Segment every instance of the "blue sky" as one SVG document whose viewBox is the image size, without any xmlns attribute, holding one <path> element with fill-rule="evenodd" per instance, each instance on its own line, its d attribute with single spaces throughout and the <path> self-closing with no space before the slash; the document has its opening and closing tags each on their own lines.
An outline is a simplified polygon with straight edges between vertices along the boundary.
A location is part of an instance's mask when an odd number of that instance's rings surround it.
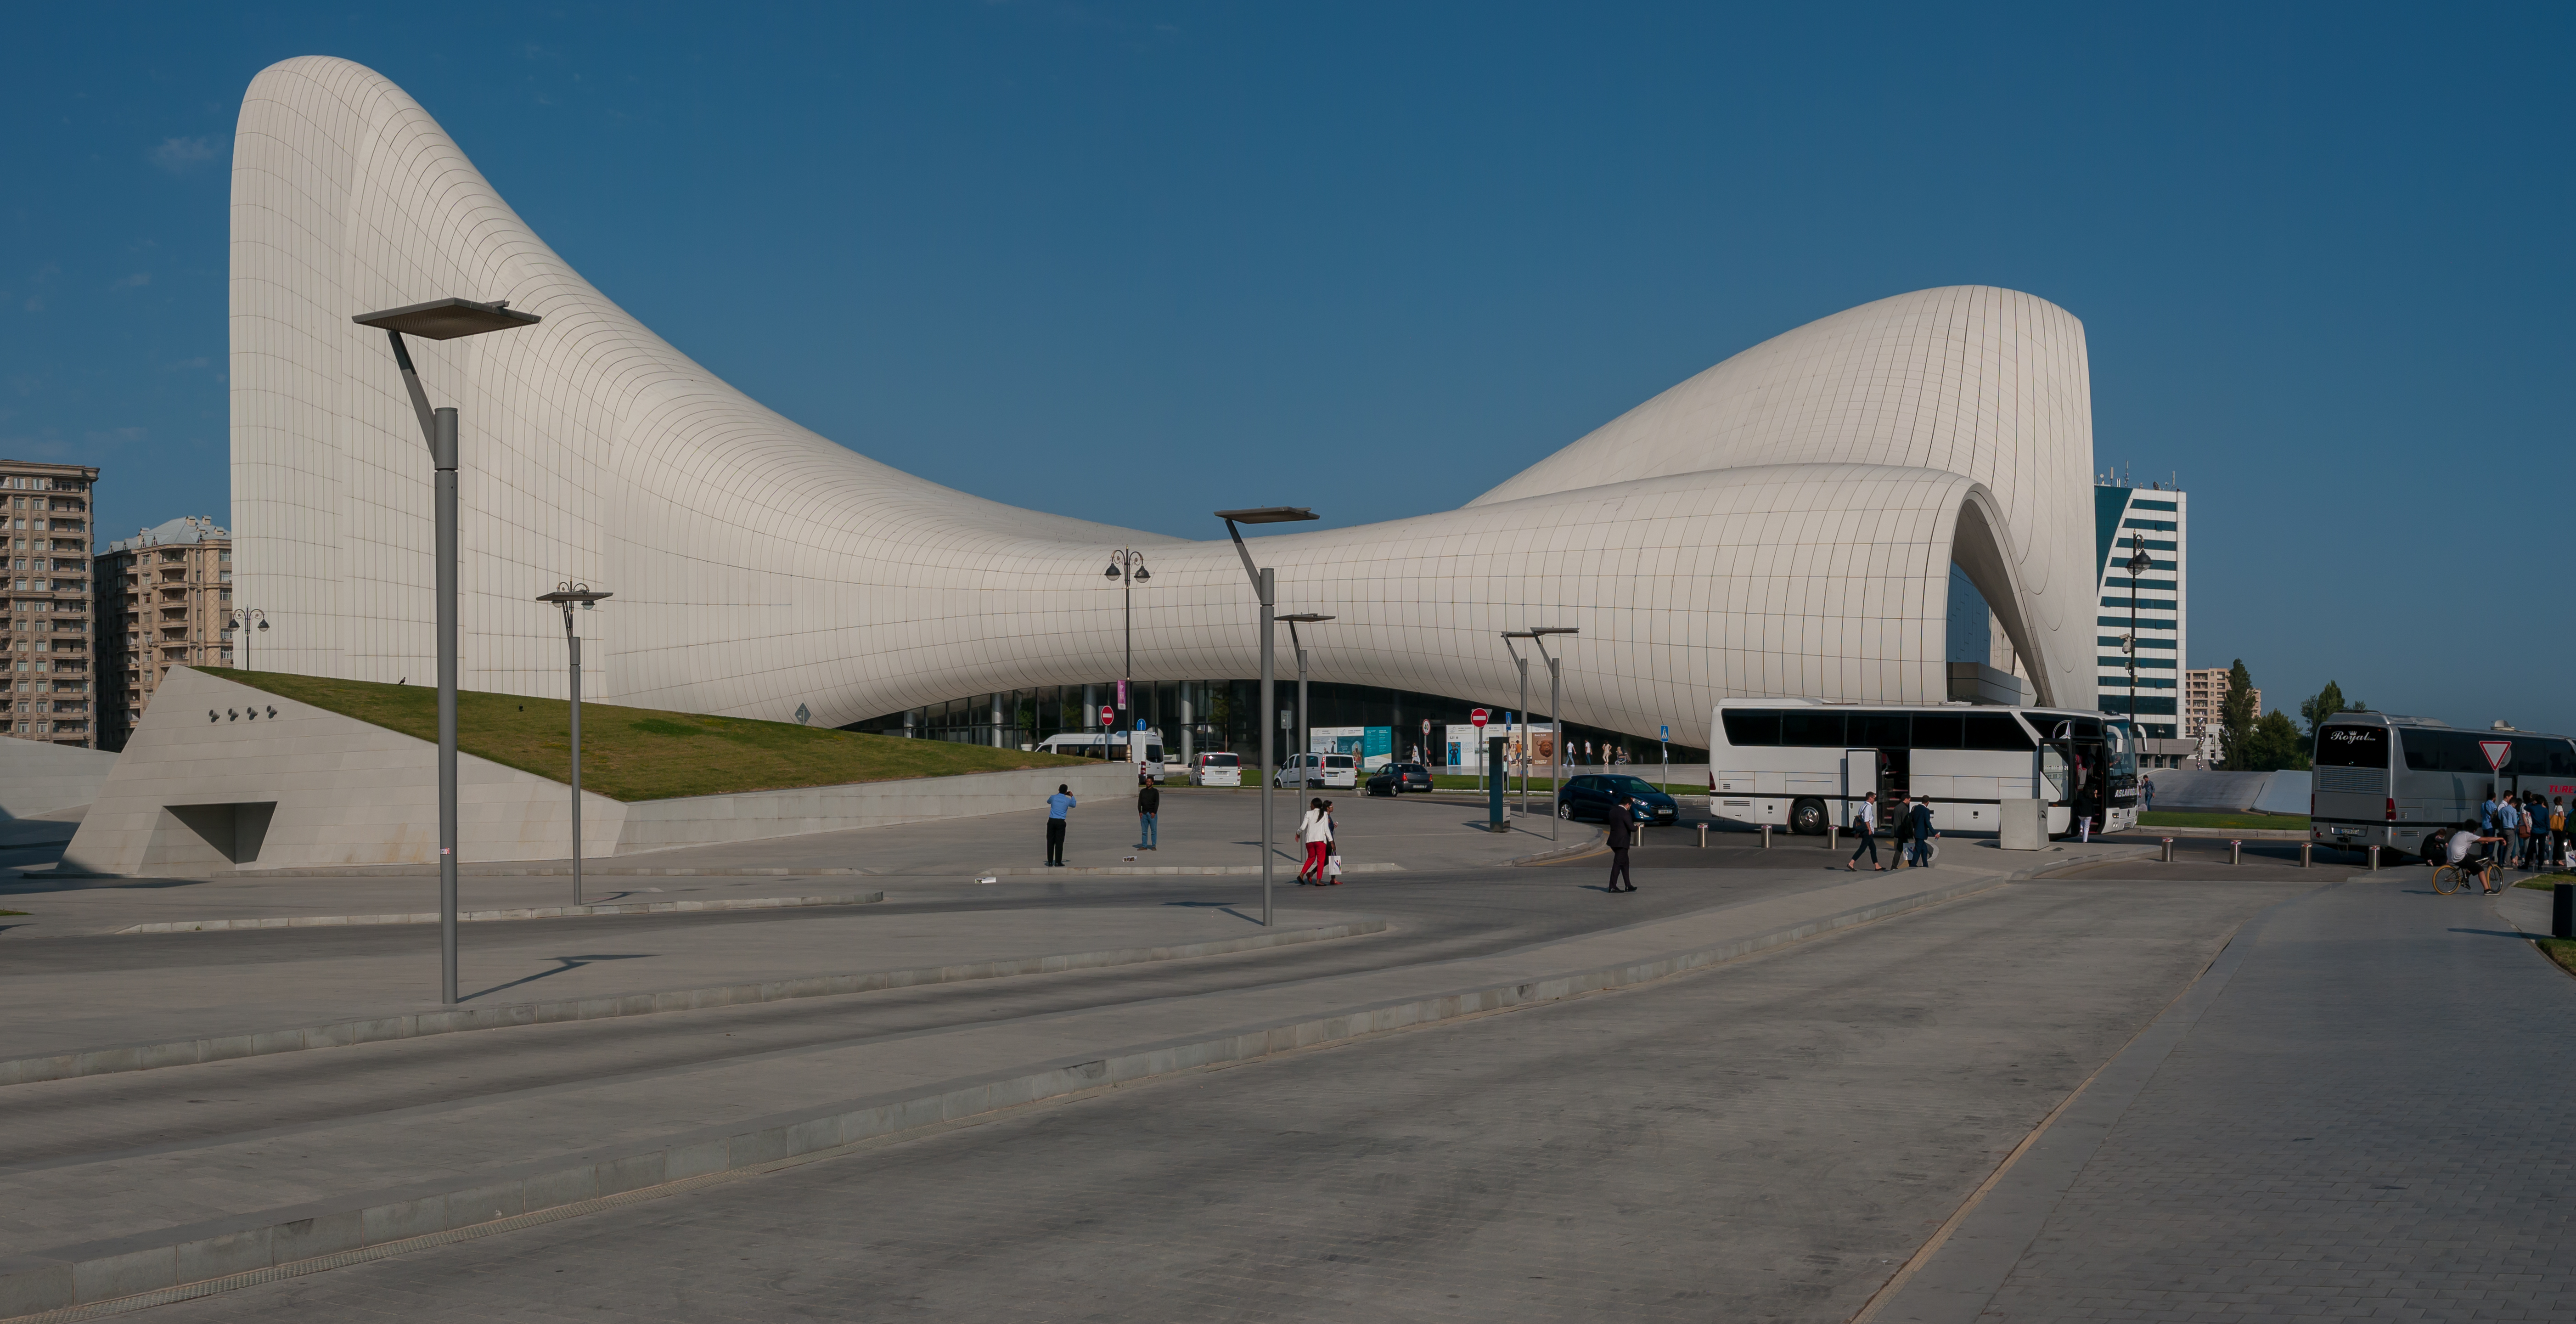
<svg viewBox="0 0 2576 1324">
<path fill-rule="evenodd" d="M 864 453 L 981 496 L 1199 537 L 1214 507 L 1295 501 L 1349 524 L 1450 507 L 1695 371 L 1794 325 L 1895 292 L 1969 281 L 2033 291 L 2083 318 L 2091 347 L 2098 461 L 2182 481 L 2194 500 L 2192 666 L 2244 658 L 2277 707 L 2332 679 L 2374 707 L 2576 731 L 2560 537 L 2571 484 L 2570 13 L 2566 7 L 1828 8 L 971 4 L 807 7 L 439 6 L 20 6 L 0 62 L 0 454 L 101 464 L 105 533 L 225 507 L 226 168 L 239 93 L 261 66 L 300 53 L 355 58 L 405 85 L 555 248 L 612 297 L 753 396 Z M 2503 627 L 2482 643 L 2441 622 L 2458 602 Z"/>
</svg>

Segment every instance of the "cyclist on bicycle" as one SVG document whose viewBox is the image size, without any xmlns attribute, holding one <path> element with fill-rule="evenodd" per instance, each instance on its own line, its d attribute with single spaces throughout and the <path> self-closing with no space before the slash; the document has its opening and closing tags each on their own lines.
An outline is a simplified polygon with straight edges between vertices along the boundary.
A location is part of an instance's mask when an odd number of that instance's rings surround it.
<svg viewBox="0 0 2576 1324">
<path fill-rule="evenodd" d="M 2505 839 L 2499 836 L 2480 835 L 2476 824 L 2464 822 L 2448 838 L 2446 853 L 2449 864 L 2479 877 L 2482 889 L 2491 894 L 2501 890 L 2493 886 L 2488 873 L 2495 861 L 2481 847 L 2492 844 L 2501 844 Z"/>
</svg>

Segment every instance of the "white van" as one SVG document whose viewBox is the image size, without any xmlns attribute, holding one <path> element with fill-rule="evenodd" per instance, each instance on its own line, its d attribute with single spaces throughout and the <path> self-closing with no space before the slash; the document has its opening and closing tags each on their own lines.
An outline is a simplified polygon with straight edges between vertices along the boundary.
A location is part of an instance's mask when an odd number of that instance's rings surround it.
<svg viewBox="0 0 2576 1324">
<path fill-rule="evenodd" d="M 1239 756 L 1233 753 L 1217 752 L 1204 752 L 1198 755 L 1197 764 L 1192 773 L 1192 780 L 1199 786 L 1225 786 L 1238 787 L 1242 785 L 1242 769 Z"/>
<path fill-rule="evenodd" d="M 1312 786 L 1327 789 L 1357 789 L 1359 756 L 1346 753 L 1306 753 L 1290 756 L 1276 774 L 1273 784 L 1280 787 Z"/>
<path fill-rule="evenodd" d="M 1041 741 L 1037 747 L 1040 751 L 1076 757 L 1126 762 L 1130 743 L 1130 732 L 1063 732 Z M 1160 732 L 1149 729 L 1142 733 L 1143 741 L 1139 772 L 1158 781 L 1165 775 L 1164 753 Z"/>
</svg>

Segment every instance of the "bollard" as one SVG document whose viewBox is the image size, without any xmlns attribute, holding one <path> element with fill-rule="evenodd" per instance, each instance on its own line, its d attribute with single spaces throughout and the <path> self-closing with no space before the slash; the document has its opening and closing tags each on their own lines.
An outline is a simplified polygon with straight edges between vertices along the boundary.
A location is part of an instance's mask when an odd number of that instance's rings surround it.
<svg viewBox="0 0 2576 1324">
<path fill-rule="evenodd" d="M 1707 847 L 1709 825 L 1704 822 L 1697 825 L 1698 839 L 1698 847 L 1703 848 Z"/>
<path fill-rule="evenodd" d="M 2234 865 L 2241 864 L 2241 850 L 2242 844 L 2241 840 L 2230 840 L 2230 853 L 2229 864 Z"/>
<path fill-rule="evenodd" d="M 2368 848 L 2368 867 L 2370 871 L 2378 871 L 2380 867 L 2380 846 L 2373 845 Z"/>
<path fill-rule="evenodd" d="M 1761 825 L 1762 843 L 1762 848 L 1768 850 L 1771 846 L 1772 825 L 1766 824 Z"/>
<path fill-rule="evenodd" d="M 2553 884 L 2552 935 L 2558 938 L 2576 938 L 2576 884 L 2566 883 Z"/>
<path fill-rule="evenodd" d="M 2174 838 L 2163 838 L 2162 845 L 2161 863 L 2173 863 Z"/>
<path fill-rule="evenodd" d="M 1838 825 L 1828 823 L 1827 842 L 1823 844 L 1829 853 L 1838 849 Z"/>
<path fill-rule="evenodd" d="M 2304 869 L 2311 867 L 2313 843 L 2303 842 L 2300 847 L 2300 867 Z"/>
</svg>

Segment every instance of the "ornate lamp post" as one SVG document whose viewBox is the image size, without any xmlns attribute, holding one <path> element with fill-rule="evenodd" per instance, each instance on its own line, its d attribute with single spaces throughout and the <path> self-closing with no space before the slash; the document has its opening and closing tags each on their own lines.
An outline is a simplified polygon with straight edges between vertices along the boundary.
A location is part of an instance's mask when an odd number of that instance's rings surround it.
<svg viewBox="0 0 2576 1324">
<path fill-rule="evenodd" d="M 1132 589 L 1136 584 L 1150 581 L 1150 573 L 1144 565 L 1140 552 L 1125 547 L 1112 551 L 1105 577 L 1118 584 L 1124 593 L 1124 658 L 1118 706 L 1123 723 L 1129 727 L 1130 763 L 1142 763 L 1137 735 L 1130 714 L 1137 710 L 1129 707 L 1132 690 Z M 1105 759 L 1109 751 L 1105 740 L 1103 752 Z"/>
<path fill-rule="evenodd" d="M 264 632 L 270 628 L 266 612 L 255 608 L 244 608 L 227 613 L 224 622 L 225 630 L 239 630 L 242 634 L 242 653 L 241 670 L 251 670 L 251 637 L 254 626 L 257 631 Z"/>
</svg>

